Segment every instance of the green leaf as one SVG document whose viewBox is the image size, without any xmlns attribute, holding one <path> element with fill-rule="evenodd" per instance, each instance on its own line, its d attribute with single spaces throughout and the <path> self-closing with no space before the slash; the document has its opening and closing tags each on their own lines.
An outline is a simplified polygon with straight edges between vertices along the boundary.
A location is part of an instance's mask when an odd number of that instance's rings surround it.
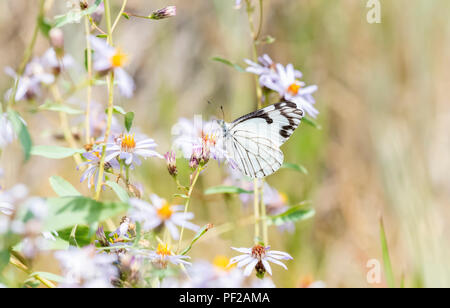
<svg viewBox="0 0 450 308">
<path fill-rule="evenodd" d="M 195 242 L 199 240 L 208 230 L 212 228 L 212 225 L 208 224 L 207 224 L 200 229 L 194 237 L 189 246 L 184 249 L 181 253 L 181 255 L 186 255 L 191 249 Z"/>
<path fill-rule="evenodd" d="M 125 127 L 127 130 L 129 132 L 132 126 L 133 121 L 134 117 L 134 112 L 127 112 L 125 115 L 124 119 L 124 123 Z"/>
<path fill-rule="evenodd" d="M 189 199 L 189 196 L 185 194 L 175 194 L 172 196 L 186 199 Z"/>
<path fill-rule="evenodd" d="M 45 37 L 49 37 L 49 33 L 52 28 L 52 26 L 50 22 L 43 16 L 39 16 L 38 18 L 38 22 L 39 28 L 42 33 Z"/>
<path fill-rule="evenodd" d="M 81 192 L 80 194 L 71 184 L 61 177 L 57 176 L 51 176 L 49 180 L 50 184 L 52 188 L 56 194 L 61 197 L 72 196 L 81 196 Z"/>
<path fill-rule="evenodd" d="M 24 154 L 25 160 L 29 160 L 32 147 L 32 141 L 26 125 L 24 121 L 17 112 L 16 112 L 12 110 L 8 111 L 8 117 L 19 140 L 22 146 L 22 147 Z"/>
<path fill-rule="evenodd" d="M 90 225 L 96 222 L 104 220 L 124 212 L 128 209 L 128 204 L 121 202 L 99 202 L 89 198 L 80 196 L 82 197 L 69 197 L 49 198 L 47 201 L 49 209 L 49 212 L 44 222 L 44 231 L 59 230 L 67 228 L 76 225 Z"/>
<path fill-rule="evenodd" d="M 0 250 L 0 273 L 2 272 L 4 268 L 8 265 L 10 258 L 10 251 L 7 249 L 3 249 L 5 250 Z"/>
<path fill-rule="evenodd" d="M 78 153 L 83 153 L 86 151 L 83 149 L 75 149 L 57 146 L 44 146 L 40 145 L 42 146 L 34 146 L 31 151 L 31 154 L 34 155 L 40 156 L 52 159 L 61 159 L 65 158 L 70 157 Z"/>
<path fill-rule="evenodd" d="M 219 57 L 212 57 L 211 60 L 219 62 L 234 68 L 235 69 L 240 72 L 245 72 L 245 69 L 244 69 L 240 66 L 237 64 L 233 63 L 230 61 L 226 59 Z"/>
<path fill-rule="evenodd" d="M 249 191 L 238 187 L 232 186 L 226 186 L 218 185 L 220 186 L 216 186 L 208 188 L 204 193 L 205 195 L 218 194 L 249 194 L 253 193 L 253 191 Z"/>
<path fill-rule="evenodd" d="M 78 226 L 75 230 L 74 235 L 72 235 L 72 232 L 73 228 L 71 227 L 63 229 L 58 231 L 59 238 L 69 243 L 74 246 L 83 247 L 91 244 L 90 228 L 88 226 L 84 225 L 82 226 Z"/>
<path fill-rule="evenodd" d="M 80 114 L 84 113 L 84 111 L 77 109 L 75 109 L 66 105 L 55 103 L 49 100 L 48 100 L 37 109 L 41 110 L 45 110 L 52 111 L 63 112 L 69 114 L 74 114 L 72 115 Z"/>
<path fill-rule="evenodd" d="M 88 8 L 84 10 L 71 10 L 65 14 L 61 15 L 55 16 L 55 27 L 61 27 L 67 24 L 76 23 L 80 22 L 80 19 L 87 15 L 89 15 L 93 13 L 101 3 L 103 1 L 101 0 L 96 0 L 95 3 Z"/>
<path fill-rule="evenodd" d="M 284 164 L 280 167 L 286 169 L 290 169 L 296 171 L 306 174 L 308 174 L 308 172 L 306 168 L 302 165 L 300 165 L 292 163 L 282 163 Z"/>
<path fill-rule="evenodd" d="M 129 200 L 129 196 L 126 190 L 121 186 L 117 183 L 112 181 L 107 181 L 106 184 L 107 186 L 111 187 L 118 197 L 120 201 L 124 202 L 128 202 Z"/>
<path fill-rule="evenodd" d="M 308 219 L 314 216 L 316 212 L 312 209 L 304 209 L 302 205 L 299 206 L 295 206 L 290 208 L 285 212 L 275 216 L 271 216 L 267 217 L 268 221 L 268 225 L 272 225 L 279 226 L 284 224 L 288 222 L 295 222 Z"/>
<path fill-rule="evenodd" d="M 99 34 L 95 36 L 98 38 L 105 38 L 109 37 L 105 34 Z"/>
<path fill-rule="evenodd" d="M 113 113 L 117 114 L 126 115 L 126 111 L 120 106 L 113 106 Z M 108 109 L 105 109 L 105 113 L 109 112 L 108 111 Z"/>
<path fill-rule="evenodd" d="M 273 37 L 269 35 L 268 35 L 263 38 L 257 41 L 256 44 L 270 44 L 274 43 L 276 39 Z"/>
<path fill-rule="evenodd" d="M 128 20 L 129 18 L 130 20 L 130 16 L 125 12 L 124 13 L 123 11 L 122 16 Z"/>
<path fill-rule="evenodd" d="M 302 121 L 303 121 L 307 124 L 319 130 L 323 129 L 321 128 L 323 127 L 314 120 L 308 117 L 303 117 Z"/>
<path fill-rule="evenodd" d="M 385 271 L 387 285 L 391 288 L 395 288 L 395 281 L 393 272 L 390 258 L 389 253 L 388 245 L 387 241 L 383 222 L 382 218 L 380 218 L 380 237 L 382 250 L 384 267 Z"/>
<path fill-rule="evenodd" d="M 38 276 L 51 281 L 57 282 L 61 282 L 65 279 L 63 277 L 56 274 L 51 273 L 47 272 L 34 272 L 28 276 L 33 277 L 34 277 Z"/>
</svg>

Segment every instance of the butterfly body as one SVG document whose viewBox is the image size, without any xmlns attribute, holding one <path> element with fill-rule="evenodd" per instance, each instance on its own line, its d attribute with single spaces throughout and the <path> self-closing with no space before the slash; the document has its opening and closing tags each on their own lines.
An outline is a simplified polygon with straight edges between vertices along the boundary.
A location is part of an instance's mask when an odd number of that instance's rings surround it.
<svg viewBox="0 0 450 308">
<path fill-rule="evenodd" d="M 221 121 L 223 132 L 224 147 L 229 156 L 242 173 L 252 178 L 263 178 L 275 172 L 281 167 L 284 157 L 283 153 L 279 148 L 292 134 L 298 126 L 304 114 L 303 110 L 297 107 L 296 103 L 286 102 L 280 102 L 248 114 L 241 117 L 230 123 Z"/>
</svg>

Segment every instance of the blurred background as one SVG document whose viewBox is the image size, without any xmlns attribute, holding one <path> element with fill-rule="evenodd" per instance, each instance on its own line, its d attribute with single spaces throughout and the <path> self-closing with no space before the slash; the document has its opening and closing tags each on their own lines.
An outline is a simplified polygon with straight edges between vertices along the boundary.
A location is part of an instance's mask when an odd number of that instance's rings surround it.
<svg viewBox="0 0 450 308">
<path fill-rule="evenodd" d="M 294 257 L 287 272 L 277 266 L 273 276 L 276 286 L 296 287 L 320 280 L 330 287 L 386 287 L 384 273 L 380 284 L 369 284 L 366 278 L 368 259 L 382 260 L 379 221 L 383 218 L 397 286 L 403 277 L 406 287 L 450 287 L 449 225 L 450 205 L 450 106 L 447 92 L 450 87 L 450 2 L 445 0 L 412 0 L 381 1 L 382 19 L 380 24 L 368 24 L 366 0 L 265 0 L 262 34 L 277 38 L 273 44 L 258 46 L 258 54 L 268 53 L 277 63 L 291 63 L 304 73 L 304 82 L 320 86 L 316 94 L 319 130 L 303 123 L 282 149 L 287 162 L 302 164 L 309 170 L 308 176 L 284 169 L 267 179 L 268 183 L 285 194 L 291 206 L 309 199 L 316 212 L 315 218 L 298 223 L 293 234 L 270 228 L 270 243 L 273 249 L 289 252 Z M 129 0 L 126 11 L 146 16 L 156 9 L 169 5 L 177 5 L 177 16 L 166 20 L 122 19 L 116 30 L 114 42 L 130 55 L 127 71 L 133 75 L 137 86 L 136 96 L 129 100 L 116 96 L 115 104 L 136 113 L 134 126 L 156 140 L 160 154 L 171 147 L 171 127 L 181 117 L 191 118 L 196 114 L 220 117 L 219 106 L 224 105 L 227 122 L 254 110 L 256 105 L 254 79 L 251 74 L 241 73 L 210 58 L 219 56 L 244 66 L 243 58 L 251 58 L 251 40 L 245 8 L 236 11 L 233 0 L 173 1 L 147 1 Z M 61 175 L 86 195 L 91 195 L 85 183 L 79 184 L 80 173 L 73 160 L 50 160 L 34 156 L 26 165 L 20 158 L 20 147 L 15 145 L 3 152 L 1 163 L 6 175 L 0 181 L 4 188 L 19 182 L 27 184 L 33 193 L 42 196 L 55 196 L 47 180 L 51 175 Z M 0 4 L 0 67 L 18 67 L 31 36 L 37 12 L 37 0 L 2 0 Z M 202 176 L 190 208 L 196 215 L 195 223 L 219 225 L 251 215 L 251 208 L 243 207 L 238 197 L 204 196 L 202 192 L 208 187 L 222 183 L 227 174 L 223 168 L 213 165 Z M 254 228 L 250 225 L 242 225 L 220 234 L 214 229 L 191 250 L 193 259 L 213 260 L 216 255 L 235 256 L 229 246 L 248 247 L 252 242 Z M 35 144 L 65 144 L 54 136 L 60 134 L 57 114 L 47 111 L 35 112 L 35 105 L 22 102 L 17 106 L 27 121 Z M 145 186 L 145 194 L 152 192 L 169 199 L 176 191 L 163 161 L 147 160 L 133 177 Z M 75 80 L 83 78 L 84 31 L 82 23 L 64 26 L 66 51 L 81 64 L 70 73 Z M 42 256 L 36 268 L 52 272 L 55 266 L 50 253 Z M 48 15 L 49 17 L 66 12 L 66 1 L 56 0 Z M 49 46 L 47 39 L 40 35 L 33 55 L 41 56 Z M 106 88 L 99 86 L 94 90 L 94 100 L 106 106 Z M 4 93 L 12 84 L 12 78 L 0 73 L 0 92 Z M 78 91 L 73 103 L 83 103 L 86 91 Z M 113 1 L 113 17 L 120 8 L 121 1 Z M 75 131 L 77 119 L 72 117 Z"/>
</svg>

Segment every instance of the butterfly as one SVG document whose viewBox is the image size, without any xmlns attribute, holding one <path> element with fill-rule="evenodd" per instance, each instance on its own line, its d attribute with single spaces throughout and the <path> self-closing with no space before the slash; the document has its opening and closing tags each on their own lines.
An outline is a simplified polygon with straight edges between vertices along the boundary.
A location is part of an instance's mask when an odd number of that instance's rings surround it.
<svg viewBox="0 0 450 308">
<path fill-rule="evenodd" d="M 304 111 L 294 103 L 286 101 L 282 101 L 245 115 L 229 123 L 221 121 L 223 143 L 224 149 L 233 162 L 242 173 L 251 178 L 263 178 L 277 171 L 282 165 L 284 157 L 283 153 L 280 149 L 281 145 L 288 140 L 300 123 L 304 115 Z"/>
</svg>

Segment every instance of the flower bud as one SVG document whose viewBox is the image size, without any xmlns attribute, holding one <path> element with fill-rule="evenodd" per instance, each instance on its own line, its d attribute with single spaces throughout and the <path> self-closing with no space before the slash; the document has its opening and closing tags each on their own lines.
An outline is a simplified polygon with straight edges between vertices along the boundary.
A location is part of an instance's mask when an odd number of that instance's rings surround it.
<svg viewBox="0 0 450 308">
<path fill-rule="evenodd" d="M 163 8 L 152 13 L 149 17 L 150 19 L 154 19 L 157 20 L 166 18 L 176 16 L 176 6 L 170 6 Z"/>
<path fill-rule="evenodd" d="M 85 0 L 80 0 L 79 3 L 80 9 L 83 10 L 87 9 L 89 6 L 88 2 Z"/>
<path fill-rule="evenodd" d="M 200 147 L 195 147 L 191 156 L 189 163 L 190 168 L 194 170 L 197 168 L 202 158 L 202 148 Z"/>
<path fill-rule="evenodd" d="M 98 25 L 101 21 L 103 17 L 104 13 L 104 4 L 103 1 L 91 15 L 93 22 Z"/>
<path fill-rule="evenodd" d="M 174 177 L 176 177 L 176 176 L 178 172 L 176 165 L 176 159 L 175 152 L 173 151 L 168 151 L 164 156 L 164 157 L 166 161 L 168 170 L 170 175 Z"/>
</svg>

